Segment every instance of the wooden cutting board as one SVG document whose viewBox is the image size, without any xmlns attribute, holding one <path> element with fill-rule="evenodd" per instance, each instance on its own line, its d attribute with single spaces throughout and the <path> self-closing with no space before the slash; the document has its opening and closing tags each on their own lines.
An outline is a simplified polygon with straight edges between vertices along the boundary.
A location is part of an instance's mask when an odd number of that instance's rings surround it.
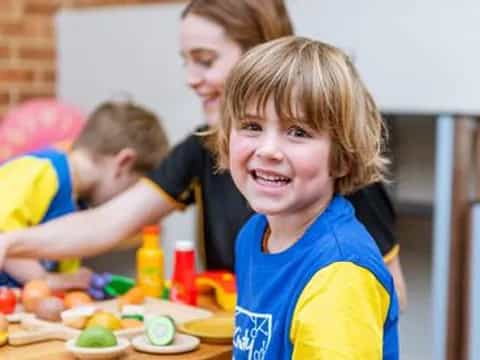
<svg viewBox="0 0 480 360">
<path fill-rule="evenodd" d="M 39 319 L 29 314 L 25 314 L 25 316 L 21 316 L 21 325 L 24 331 L 16 332 L 8 336 L 10 345 L 24 345 L 40 341 L 55 340 L 68 340 L 77 336 L 81 331 L 67 326 L 59 322 L 52 322 Z M 213 315 L 210 311 L 191 306 L 153 298 L 147 298 L 143 304 L 145 315 L 170 315 L 178 324 L 197 319 L 207 318 Z M 111 300 L 107 301 L 94 303 L 95 306 L 103 310 L 118 314 L 117 300 Z M 114 332 L 116 336 L 120 336 L 130 339 L 143 333 L 143 327 L 138 328 L 118 330 Z"/>
</svg>

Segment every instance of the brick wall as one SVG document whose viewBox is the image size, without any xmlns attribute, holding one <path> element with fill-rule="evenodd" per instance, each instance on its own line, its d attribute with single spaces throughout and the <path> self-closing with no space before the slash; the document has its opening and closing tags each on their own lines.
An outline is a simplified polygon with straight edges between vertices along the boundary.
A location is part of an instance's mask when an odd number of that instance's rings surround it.
<svg viewBox="0 0 480 360">
<path fill-rule="evenodd" d="M 108 6 L 117 6 L 137 4 L 146 4 L 166 2 L 171 2 L 176 0 L 0 0 L 0 120 L 9 107 L 31 98 L 49 96 L 55 96 L 56 66 L 56 56 L 54 26 L 53 19 L 55 12 L 62 8 L 74 8 Z"/>
</svg>

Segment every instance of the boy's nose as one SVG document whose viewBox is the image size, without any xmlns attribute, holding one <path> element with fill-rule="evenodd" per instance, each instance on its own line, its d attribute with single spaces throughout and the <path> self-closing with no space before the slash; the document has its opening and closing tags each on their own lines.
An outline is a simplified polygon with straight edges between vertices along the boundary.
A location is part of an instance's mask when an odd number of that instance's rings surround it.
<svg viewBox="0 0 480 360">
<path fill-rule="evenodd" d="M 275 139 L 270 138 L 266 138 L 261 144 L 257 150 L 257 156 L 264 159 L 273 160 L 279 161 L 283 159 L 283 153 L 281 149 L 280 143 Z"/>
</svg>

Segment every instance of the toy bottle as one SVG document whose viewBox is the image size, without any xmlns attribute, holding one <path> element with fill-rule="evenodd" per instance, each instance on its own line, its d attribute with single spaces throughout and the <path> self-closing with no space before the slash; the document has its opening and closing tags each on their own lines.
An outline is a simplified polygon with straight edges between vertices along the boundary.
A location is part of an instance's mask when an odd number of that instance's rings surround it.
<svg viewBox="0 0 480 360">
<path fill-rule="evenodd" d="M 156 225 L 152 225 L 143 228 L 142 234 L 143 238 L 143 245 L 137 250 L 137 280 L 138 284 L 144 291 L 145 295 L 153 297 L 161 297 L 163 291 L 164 281 L 164 253 L 158 243 L 159 237 L 159 227 Z"/>
<path fill-rule="evenodd" d="M 195 264 L 195 255 L 193 243 L 189 241 L 177 241 L 175 248 L 174 269 L 170 293 L 170 299 L 173 301 L 185 303 L 191 305 L 196 305 L 197 301 L 197 292 L 195 280 L 196 279 Z"/>
</svg>

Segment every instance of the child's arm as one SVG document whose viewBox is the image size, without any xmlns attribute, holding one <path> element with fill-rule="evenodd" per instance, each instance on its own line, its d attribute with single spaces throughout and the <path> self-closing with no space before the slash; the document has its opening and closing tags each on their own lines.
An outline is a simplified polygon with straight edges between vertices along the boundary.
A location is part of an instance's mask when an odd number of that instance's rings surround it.
<svg viewBox="0 0 480 360">
<path fill-rule="evenodd" d="M 96 255 L 108 251 L 120 241 L 139 232 L 143 226 L 157 222 L 164 216 L 172 212 L 175 208 L 174 204 L 167 201 L 164 196 L 151 185 L 145 181 L 139 181 L 136 185 L 104 204 L 93 209 L 79 212 L 59 218 L 41 225 L 18 231 L 0 234 L 0 266 L 3 260 L 3 255 L 42 258 L 58 259 L 76 257 L 86 257 Z"/>
<path fill-rule="evenodd" d="M 17 281 L 22 284 L 34 279 L 42 279 L 46 276 L 47 272 L 37 260 L 25 258 L 6 258 L 3 269 L 6 272 Z"/>
<path fill-rule="evenodd" d="M 81 289 L 83 290 L 88 289 L 92 273 L 90 269 L 82 267 L 74 272 L 70 273 L 48 273 L 44 276 L 50 289 L 56 291 L 56 290 L 63 291 L 75 289 Z"/>
<path fill-rule="evenodd" d="M 384 329 L 390 306 L 391 299 L 388 293 L 372 273 L 365 269 L 349 262 L 342 262 L 333 264 L 317 272 L 304 289 L 298 300 L 291 323 L 290 338 L 293 344 L 293 350 L 292 359 L 381 359 L 384 352 L 384 342 L 389 342 L 384 337 Z"/>
<path fill-rule="evenodd" d="M 77 271 L 70 273 L 50 273 L 45 270 L 39 261 L 33 259 L 15 258 L 9 258 L 5 260 L 4 269 L 8 274 L 20 283 L 24 284 L 35 279 L 42 279 L 46 280 L 50 289 L 54 291 L 59 290 L 80 289 L 84 289 L 88 288 L 92 271 L 82 267 Z"/>
</svg>

